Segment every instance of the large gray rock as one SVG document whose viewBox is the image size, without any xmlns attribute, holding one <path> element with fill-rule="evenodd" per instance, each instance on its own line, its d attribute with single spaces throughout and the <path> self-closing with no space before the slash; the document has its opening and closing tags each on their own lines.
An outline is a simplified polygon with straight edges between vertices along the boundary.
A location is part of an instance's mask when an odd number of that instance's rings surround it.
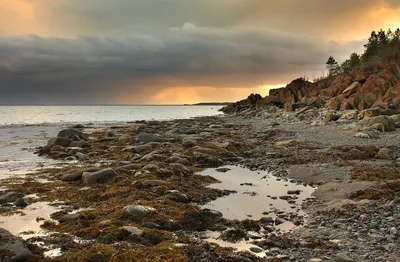
<svg viewBox="0 0 400 262">
<path fill-rule="evenodd" d="M 0 228 L 0 261 L 7 262 L 20 262 L 27 261 L 31 258 L 32 254 L 29 249 L 25 246 L 21 239 L 18 238 L 12 235 L 11 233 L 4 229 Z"/>
<path fill-rule="evenodd" d="M 137 142 L 142 142 L 146 143 L 155 142 L 162 142 L 163 140 L 159 137 L 155 135 L 152 134 L 142 133 L 140 134 L 139 134 L 137 138 Z"/>
<path fill-rule="evenodd" d="M 83 148 L 90 147 L 90 144 L 86 141 L 72 141 L 70 145 L 68 146 L 72 147 L 76 147 Z"/>
<path fill-rule="evenodd" d="M 92 185 L 98 183 L 102 183 L 107 181 L 113 178 L 117 175 L 115 171 L 111 169 L 105 169 L 103 170 L 102 170 L 94 172 L 84 172 L 82 175 L 82 184 L 87 186 Z"/>
<path fill-rule="evenodd" d="M 384 132 L 388 132 L 395 131 L 396 128 L 393 120 L 387 116 L 375 116 L 377 117 L 366 118 L 360 121 L 359 121 L 358 125 L 363 129 L 364 129 L 376 126 L 382 126 L 384 127 L 382 131 Z"/>
<path fill-rule="evenodd" d="M 70 145 L 73 141 L 69 139 L 58 137 L 53 137 L 48 140 L 47 145 L 48 147 L 59 146 L 66 147 L 70 146 Z"/>
<path fill-rule="evenodd" d="M 75 172 L 68 173 L 61 176 L 60 180 L 63 181 L 77 181 L 82 179 L 82 177 L 83 171 L 73 171 Z"/>
<path fill-rule="evenodd" d="M 86 141 L 90 139 L 82 132 L 76 129 L 70 128 L 69 129 L 65 129 L 60 131 L 57 136 L 57 137 L 66 138 L 75 141 L 85 140 Z"/>
</svg>

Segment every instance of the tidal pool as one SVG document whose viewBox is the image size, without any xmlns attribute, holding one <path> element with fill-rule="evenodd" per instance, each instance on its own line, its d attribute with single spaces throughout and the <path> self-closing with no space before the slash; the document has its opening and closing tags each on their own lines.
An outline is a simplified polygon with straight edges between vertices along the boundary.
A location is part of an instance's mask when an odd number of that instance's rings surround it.
<svg viewBox="0 0 400 262">
<path fill-rule="evenodd" d="M 28 239 L 37 236 L 45 235 L 47 232 L 40 227 L 45 220 L 51 220 L 50 215 L 60 210 L 60 208 L 53 205 L 49 205 L 49 202 L 38 202 L 28 205 L 26 208 L 18 210 L 18 212 L 8 216 L 0 216 L 0 227 L 7 230 L 13 234 L 18 236 L 24 239 Z"/>
<path fill-rule="evenodd" d="M 215 169 L 215 168 L 204 170 L 201 174 L 210 176 L 220 181 L 220 183 L 211 184 L 209 187 L 217 189 L 235 191 L 237 192 L 224 197 L 219 198 L 201 207 L 212 209 L 221 212 L 226 219 L 232 219 L 242 220 L 246 219 L 259 220 L 262 218 L 269 217 L 273 219 L 287 215 L 287 216 L 300 217 L 304 218 L 307 215 L 302 211 L 301 206 L 305 200 L 310 198 L 315 189 L 314 187 L 283 178 L 276 177 L 265 171 L 253 171 L 243 167 L 237 166 L 224 166 L 224 167 Z M 257 247 L 250 242 L 255 240 L 242 241 L 235 243 L 226 242 L 219 239 L 221 232 L 214 232 L 208 231 L 202 239 L 227 247 L 232 247 L 238 250 L 248 250 L 252 247 Z M 287 232 L 297 227 L 293 222 L 284 219 L 279 223 L 275 224 L 276 233 L 283 232 Z M 268 249 L 254 255 L 263 257 L 268 255 Z M 269 236 L 254 232 L 248 232 L 254 234 L 259 234 L 264 238 Z"/>
<path fill-rule="evenodd" d="M 224 190 L 232 190 L 237 192 L 224 197 L 219 198 L 205 205 L 204 208 L 209 208 L 220 212 L 228 219 L 236 219 L 241 220 L 250 218 L 254 220 L 258 220 L 263 217 L 268 216 L 275 218 L 279 211 L 287 213 L 296 213 L 299 215 L 305 215 L 301 209 L 301 205 L 305 199 L 310 198 L 316 188 L 310 186 L 292 182 L 284 178 L 280 178 L 272 175 L 265 171 L 253 171 L 243 167 L 237 166 L 223 166 L 229 171 L 223 172 L 218 172 L 222 169 L 208 169 L 200 173 L 218 179 L 221 183 L 212 184 L 208 187 Z M 299 194 L 292 194 L 292 203 L 280 198 L 288 195 L 288 191 L 295 191 L 299 189 Z"/>
</svg>

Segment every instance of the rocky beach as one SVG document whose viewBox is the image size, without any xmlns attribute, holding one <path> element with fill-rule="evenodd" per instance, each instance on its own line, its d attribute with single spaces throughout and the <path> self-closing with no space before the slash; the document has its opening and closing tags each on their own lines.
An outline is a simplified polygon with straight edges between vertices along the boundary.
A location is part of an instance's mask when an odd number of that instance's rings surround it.
<svg viewBox="0 0 400 262">
<path fill-rule="evenodd" d="M 59 160 L 61 164 L 20 177 L 2 180 L 1 205 L 2 226 L 1 259 L 7 261 L 28 257 L 32 261 L 311 261 L 399 261 L 399 227 L 400 223 L 398 141 L 400 115 L 382 115 L 367 117 L 385 111 L 376 109 L 335 111 L 331 109 L 306 106 L 292 112 L 270 105 L 262 109 L 247 109 L 235 114 L 168 121 L 138 121 L 122 125 L 99 127 L 79 125 L 61 131 L 35 152 L 42 157 Z M 40 234 L 37 228 L 18 235 L 26 240 L 16 239 L 10 232 L 10 218 L 28 216 L 40 225 Z M 239 194 L 236 202 L 238 219 L 226 215 L 220 205 L 213 206 L 208 203 Z M 235 188 L 212 186 L 222 182 L 210 174 L 228 174 L 233 173 Z M 278 194 L 274 194 L 272 189 L 259 190 L 263 179 L 269 183 L 282 183 Z M 260 176 L 255 179 L 249 173 L 237 174 L 236 166 Z M 40 205 L 36 217 L 32 217 L 30 206 Z M 241 211 L 241 195 L 250 198 Z M 247 213 L 247 206 L 252 206 L 258 214 Z M 383 132 L 375 130 L 377 124 L 384 126 Z M 23 220 L 17 220 L 23 227 Z"/>
<path fill-rule="evenodd" d="M 347 1 L 297 0 L 273 1 L 249 0 L 202 1 L 96 0 L 0 0 L 0 172 L 0 262 L 302 262 L 400 262 L 400 0 Z"/>
</svg>

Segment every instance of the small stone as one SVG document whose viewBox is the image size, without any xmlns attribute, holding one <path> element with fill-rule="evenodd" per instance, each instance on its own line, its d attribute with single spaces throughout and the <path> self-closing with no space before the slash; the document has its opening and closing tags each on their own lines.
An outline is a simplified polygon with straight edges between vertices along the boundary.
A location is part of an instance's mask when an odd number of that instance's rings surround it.
<svg viewBox="0 0 400 262">
<path fill-rule="evenodd" d="M 77 152 L 75 155 L 75 156 L 78 160 L 83 161 L 88 160 L 88 156 L 80 152 Z"/>
<path fill-rule="evenodd" d="M 76 220 L 81 216 L 78 214 L 69 214 L 65 215 L 58 220 L 60 222 L 58 223 L 63 223 L 75 220 Z"/>
<path fill-rule="evenodd" d="M 23 208 L 29 205 L 29 204 L 24 198 L 20 198 L 16 200 L 16 202 L 15 200 L 13 204 L 17 207 Z"/>
<path fill-rule="evenodd" d="M 397 158 L 397 154 L 392 150 L 388 148 L 381 148 L 378 153 L 377 156 L 377 158 L 381 159 L 394 160 Z"/>
<path fill-rule="evenodd" d="M 130 214 L 134 216 L 142 216 L 146 214 L 155 210 L 154 208 L 146 206 L 138 205 L 129 205 L 124 207 L 123 210 Z"/>
<path fill-rule="evenodd" d="M 124 143 L 128 143 L 132 141 L 132 137 L 128 134 L 125 134 L 123 135 L 118 138 L 119 142 Z"/>
<path fill-rule="evenodd" d="M 132 234 L 133 235 L 138 235 L 142 234 L 143 231 L 140 229 L 136 227 L 132 226 L 125 226 L 121 227 L 121 230 L 124 230 Z"/>
<path fill-rule="evenodd" d="M 286 221 L 285 220 L 278 217 L 275 219 L 275 225 L 279 225 L 285 223 Z"/>
<path fill-rule="evenodd" d="M 249 250 L 255 253 L 260 253 L 264 251 L 260 248 L 258 247 L 250 247 Z"/>
<path fill-rule="evenodd" d="M 360 132 L 359 132 L 354 135 L 354 136 L 358 138 L 370 138 L 370 135 L 366 133 Z"/>
</svg>

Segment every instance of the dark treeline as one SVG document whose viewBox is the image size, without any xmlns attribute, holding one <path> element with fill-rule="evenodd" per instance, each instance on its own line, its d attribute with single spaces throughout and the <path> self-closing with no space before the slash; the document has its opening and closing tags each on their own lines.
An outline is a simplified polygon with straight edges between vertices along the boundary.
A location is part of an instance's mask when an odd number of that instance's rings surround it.
<svg viewBox="0 0 400 262">
<path fill-rule="evenodd" d="M 349 72 L 356 68 L 364 68 L 372 70 L 378 70 L 384 68 L 389 65 L 395 63 L 400 63 L 400 30 L 399 28 L 394 31 L 391 30 L 385 31 L 381 29 L 377 32 L 373 31 L 366 44 L 364 45 L 365 49 L 363 54 L 352 53 L 349 58 L 340 64 L 337 62 L 333 56 L 329 57 L 326 63 L 326 67 L 330 76 L 334 76 L 345 72 Z"/>
</svg>

